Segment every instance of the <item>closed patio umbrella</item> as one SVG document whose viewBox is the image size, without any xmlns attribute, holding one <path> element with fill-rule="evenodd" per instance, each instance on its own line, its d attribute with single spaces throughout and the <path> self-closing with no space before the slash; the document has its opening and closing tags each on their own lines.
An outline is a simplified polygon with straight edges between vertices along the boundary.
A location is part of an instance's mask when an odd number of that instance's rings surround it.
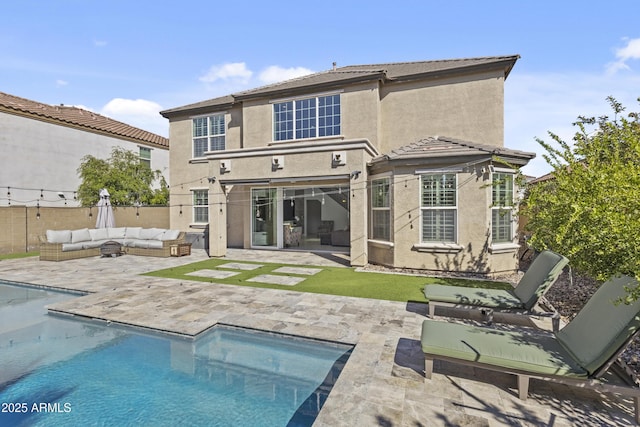
<svg viewBox="0 0 640 427">
<path fill-rule="evenodd" d="M 98 209 L 97 219 L 96 224 L 96 228 L 111 228 L 115 227 L 115 223 L 113 211 L 110 201 L 110 193 L 105 189 L 100 190 L 100 200 L 97 205 Z"/>
</svg>

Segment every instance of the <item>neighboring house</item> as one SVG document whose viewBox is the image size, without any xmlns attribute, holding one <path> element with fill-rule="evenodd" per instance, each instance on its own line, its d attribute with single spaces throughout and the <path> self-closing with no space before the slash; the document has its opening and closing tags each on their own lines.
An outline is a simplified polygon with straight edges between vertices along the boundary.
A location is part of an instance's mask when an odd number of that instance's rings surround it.
<svg viewBox="0 0 640 427">
<path fill-rule="evenodd" d="M 71 106 L 57 106 L 45 104 L 0 92 L 0 145 L 4 151 L 0 163 L 0 206 L 79 206 L 75 193 L 81 182 L 77 172 L 83 157 L 89 155 L 102 159 L 109 158 L 114 147 L 121 147 L 139 154 L 141 162 L 161 171 L 169 182 L 169 139 L 92 112 Z"/>
<path fill-rule="evenodd" d="M 519 56 L 495 57 L 337 67 L 327 71 L 161 112 L 170 121 L 171 203 L 171 227 L 193 232 L 209 227 L 210 256 L 224 256 L 228 247 L 341 251 L 349 254 L 352 266 L 374 263 L 403 268 L 490 273 L 517 269 L 517 219 L 510 214 L 514 191 L 514 170 L 500 163 L 500 159 L 515 167 L 525 165 L 535 154 L 504 148 L 504 83 Z"/>
</svg>

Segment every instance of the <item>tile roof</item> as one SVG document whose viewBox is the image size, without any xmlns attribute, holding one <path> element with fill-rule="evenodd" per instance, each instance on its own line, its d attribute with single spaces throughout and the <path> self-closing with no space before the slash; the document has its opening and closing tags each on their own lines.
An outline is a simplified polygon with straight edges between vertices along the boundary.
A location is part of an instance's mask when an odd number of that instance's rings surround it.
<svg viewBox="0 0 640 427">
<path fill-rule="evenodd" d="M 162 116 L 169 117 L 183 113 L 194 113 L 209 108 L 227 108 L 237 101 L 268 96 L 283 96 L 295 94 L 301 91 L 320 90 L 340 87 L 348 84 L 367 81 L 378 80 L 385 82 L 403 81 L 421 78 L 436 77 L 447 74 L 461 73 L 491 69 L 503 69 L 506 79 L 520 55 L 501 56 L 410 62 L 344 66 L 248 90 L 221 97 L 167 110 L 161 112 Z"/>
<path fill-rule="evenodd" d="M 487 155 L 499 157 L 518 165 L 535 157 L 535 153 L 522 151 L 475 143 L 447 137 L 439 136 L 434 137 L 429 137 L 393 150 L 388 153 L 372 159 L 371 163 L 399 160 L 449 158 L 463 156 L 472 156 Z"/>
<path fill-rule="evenodd" d="M 71 127 L 82 129 L 91 132 L 103 134 L 165 149 L 169 149 L 169 139 L 145 130 L 137 128 L 90 111 L 71 106 L 53 106 L 0 92 L 0 112 L 10 113 Z"/>
</svg>

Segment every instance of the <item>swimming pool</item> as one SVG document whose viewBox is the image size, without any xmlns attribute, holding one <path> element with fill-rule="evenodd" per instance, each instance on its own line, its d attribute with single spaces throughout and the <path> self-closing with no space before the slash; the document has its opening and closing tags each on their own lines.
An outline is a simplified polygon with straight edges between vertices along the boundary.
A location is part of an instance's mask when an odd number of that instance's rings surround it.
<svg viewBox="0 0 640 427">
<path fill-rule="evenodd" d="M 307 426 L 312 424 L 351 352 L 351 346 L 218 325 L 196 339 L 144 332 L 137 330 L 47 315 L 44 305 L 74 296 L 45 290 L 0 284 L 0 404 L 0 425 L 122 425 Z"/>
</svg>

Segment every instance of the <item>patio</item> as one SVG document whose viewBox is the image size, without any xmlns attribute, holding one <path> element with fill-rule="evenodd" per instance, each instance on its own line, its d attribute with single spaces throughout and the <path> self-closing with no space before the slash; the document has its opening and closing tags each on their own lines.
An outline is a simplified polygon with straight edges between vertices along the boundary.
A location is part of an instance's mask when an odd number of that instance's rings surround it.
<svg viewBox="0 0 640 427">
<path fill-rule="evenodd" d="M 194 250 L 191 256 L 174 258 L 144 258 L 125 256 L 114 258 L 86 258 L 57 263 L 41 262 L 35 257 L 0 261 L 0 279 L 89 292 L 86 296 L 55 305 L 56 310 L 149 328 L 194 335 L 217 322 L 356 344 L 354 351 L 316 422 L 316 426 L 361 425 L 410 426 L 450 425 L 461 426 L 540 425 L 566 426 L 577 425 L 592 426 L 633 424 L 633 409 L 630 401 L 581 389 L 532 381 L 529 400 L 523 402 L 517 398 L 515 377 L 443 363 L 436 363 L 434 378 L 426 385 L 422 375 L 423 357 L 419 344 L 420 326 L 427 312 L 427 305 L 324 295 L 140 276 L 142 273 L 207 259 L 203 250 Z M 326 254 L 322 256 L 303 252 L 258 251 L 230 249 L 226 258 L 235 261 L 269 261 L 307 266 L 344 265 L 344 254 Z"/>
</svg>

